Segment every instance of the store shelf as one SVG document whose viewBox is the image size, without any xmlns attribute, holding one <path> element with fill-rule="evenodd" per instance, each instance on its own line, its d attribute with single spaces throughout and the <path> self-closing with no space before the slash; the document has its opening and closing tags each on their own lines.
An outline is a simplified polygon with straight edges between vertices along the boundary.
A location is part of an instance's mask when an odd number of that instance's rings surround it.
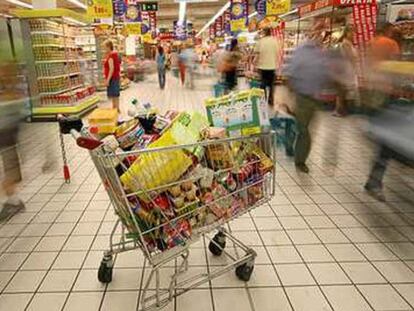
<svg viewBox="0 0 414 311">
<path fill-rule="evenodd" d="M 42 64 L 53 63 L 57 63 L 78 62 L 93 61 L 96 59 L 94 58 L 82 58 L 80 59 L 75 59 L 57 60 L 49 60 L 35 61 L 36 64 Z"/>
<path fill-rule="evenodd" d="M 75 86 L 65 89 L 54 92 L 41 92 L 40 91 L 39 96 L 51 96 L 56 95 L 67 92 L 75 90 L 81 87 L 82 87 L 82 85 L 79 85 Z"/>
<path fill-rule="evenodd" d="M 53 76 L 40 76 L 39 75 L 38 80 L 43 80 L 41 79 L 45 80 L 54 79 L 65 77 L 69 77 L 74 76 L 81 74 L 81 72 L 74 72 L 72 73 L 59 75 Z"/>
<path fill-rule="evenodd" d="M 67 34 L 63 34 L 63 33 L 57 31 L 47 30 L 43 30 L 41 31 L 31 31 L 31 35 L 50 35 L 63 37 L 74 38 L 77 36 Z"/>
<path fill-rule="evenodd" d="M 33 107 L 33 113 L 32 118 L 36 120 L 42 120 L 53 119 L 60 114 L 81 116 L 95 108 L 100 99 L 99 95 L 91 95 L 91 96 L 80 101 L 76 103 L 72 106 L 68 106 L 38 107 Z"/>
<path fill-rule="evenodd" d="M 67 46 L 63 44 L 35 44 L 34 43 L 33 48 L 46 47 L 54 47 L 63 48 L 74 49 L 78 47 L 76 46 Z"/>
</svg>

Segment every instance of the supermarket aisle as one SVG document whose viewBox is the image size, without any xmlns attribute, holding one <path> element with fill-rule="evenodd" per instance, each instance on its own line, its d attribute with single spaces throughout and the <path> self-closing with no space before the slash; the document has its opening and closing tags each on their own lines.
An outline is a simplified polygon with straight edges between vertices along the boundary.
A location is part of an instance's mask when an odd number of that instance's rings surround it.
<svg viewBox="0 0 414 311">
<path fill-rule="evenodd" d="M 358 129 L 362 122 L 359 118 L 334 119 L 327 113 L 320 113 L 315 131 L 315 142 L 310 161 L 311 175 L 305 175 L 296 173 L 293 163 L 280 152 L 277 167 L 277 194 L 271 205 L 258 208 L 249 215 L 231 223 L 230 228 L 242 240 L 255 248 L 258 254 L 254 273 L 250 282 L 242 283 L 230 272 L 202 287 L 184 294 L 163 310 L 193 311 L 196 302 L 201 311 L 226 311 L 231 309 L 240 311 L 395 310 L 414 310 L 414 170 L 392 163 L 385 182 L 388 203 L 378 203 L 362 191 L 373 149 L 365 140 Z M 55 124 L 31 124 L 25 126 L 22 136 L 22 154 L 25 180 L 20 191 L 27 203 L 26 211 L 0 227 L 0 310 L 98 310 L 123 311 L 136 310 L 144 260 L 139 252 L 125 253 L 116 258 L 113 282 L 107 286 L 100 285 L 96 277 L 103 250 L 107 248 L 109 235 L 115 220 L 109 201 L 87 152 L 79 149 L 68 139 L 68 156 L 73 177 L 71 184 L 63 184 L 59 166 L 46 174 L 41 171 L 46 151 L 44 147 L 54 141 L 49 153 L 56 154 L 59 149 Z M 161 109 L 174 109 L 185 110 L 202 109 L 202 100 L 210 95 L 210 80 L 200 81 L 195 91 L 182 88 L 171 77 L 164 92 L 159 90 L 155 80 L 142 83 L 127 90 L 123 95 L 124 103 L 134 96 L 153 103 Z M 222 265 L 221 259 L 213 258 L 201 243 L 191 251 L 190 270 L 204 271 L 214 265 Z M 174 265 L 164 269 L 161 284 L 165 287 L 165 277 L 174 270 Z"/>
</svg>

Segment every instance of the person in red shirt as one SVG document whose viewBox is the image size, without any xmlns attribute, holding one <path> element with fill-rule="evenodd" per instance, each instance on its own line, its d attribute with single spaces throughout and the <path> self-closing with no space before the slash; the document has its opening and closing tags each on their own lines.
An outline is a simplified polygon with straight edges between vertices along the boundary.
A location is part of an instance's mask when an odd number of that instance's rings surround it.
<svg viewBox="0 0 414 311">
<path fill-rule="evenodd" d="M 112 108 L 116 109 L 120 112 L 119 104 L 120 90 L 120 75 L 121 61 L 117 51 L 114 50 L 114 46 L 112 41 L 106 40 L 104 44 L 106 51 L 106 56 L 104 62 L 104 71 L 105 85 L 107 88 L 107 96 L 111 99 L 112 103 Z"/>
</svg>

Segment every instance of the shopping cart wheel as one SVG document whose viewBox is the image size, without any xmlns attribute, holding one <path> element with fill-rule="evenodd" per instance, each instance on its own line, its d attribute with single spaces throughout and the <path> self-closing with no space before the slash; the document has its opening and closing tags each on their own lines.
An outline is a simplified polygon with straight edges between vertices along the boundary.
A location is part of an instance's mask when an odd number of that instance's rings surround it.
<svg viewBox="0 0 414 311">
<path fill-rule="evenodd" d="M 226 241 L 225 234 L 222 232 L 218 232 L 210 242 L 209 245 L 209 249 L 212 254 L 216 256 L 220 256 L 222 253 L 226 245 Z"/>
<path fill-rule="evenodd" d="M 98 272 L 98 280 L 102 283 L 109 283 L 112 281 L 113 265 L 112 257 L 111 256 L 109 257 L 105 256 L 101 262 Z"/>
<path fill-rule="evenodd" d="M 249 281 L 253 271 L 254 267 L 254 262 L 247 262 L 237 267 L 235 272 L 237 277 L 241 280 L 247 282 Z"/>
</svg>

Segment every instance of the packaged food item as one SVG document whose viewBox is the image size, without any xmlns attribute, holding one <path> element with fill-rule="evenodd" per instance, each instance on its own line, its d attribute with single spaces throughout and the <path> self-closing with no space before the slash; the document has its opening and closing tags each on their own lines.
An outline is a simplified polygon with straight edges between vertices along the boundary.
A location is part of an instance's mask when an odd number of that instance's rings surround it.
<svg viewBox="0 0 414 311">
<path fill-rule="evenodd" d="M 117 127 L 115 131 L 115 135 L 118 141 L 121 148 L 123 149 L 127 149 L 131 147 L 138 142 L 140 138 L 144 135 L 144 130 L 141 126 L 138 120 L 135 119 L 131 119 L 133 120 L 128 121 Z"/>
<path fill-rule="evenodd" d="M 114 133 L 114 132 L 117 127 L 118 117 L 118 113 L 116 109 L 107 109 L 97 108 L 90 114 L 88 118 L 89 126 L 97 129 L 97 134 L 110 134 Z"/>
<path fill-rule="evenodd" d="M 181 195 L 182 191 L 181 192 L 181 187 L 179 185 L 175 185 L 177 186 L 174 186 L 170 188 L 168 189 L 170 190 L 168 190 L 173 197 L 177 197 Z"/>
<path fill-rule="evenodd" d="M 223 169 L 232 167 L 233 159 L 233 158 L 230 146 L 228 143 L 224 143 L 220 144 L 216 144 L 207 146 L 206 151 L 207 160 L 208 160 L 210 167 L 214 170 Z"/>
</svg>

